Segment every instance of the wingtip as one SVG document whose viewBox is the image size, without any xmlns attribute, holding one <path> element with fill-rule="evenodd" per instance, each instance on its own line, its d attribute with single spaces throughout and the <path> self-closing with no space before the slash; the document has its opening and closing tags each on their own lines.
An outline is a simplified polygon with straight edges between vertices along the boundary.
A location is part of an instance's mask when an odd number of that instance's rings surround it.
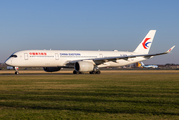
<svg viewBox="0 0 179 120">
<path fill-rule="evenodd" d="M 170 48 L 167 52 L 168 53 L 172 51 L 174 49 L 175 45 L 174 46 Z"/>
</svg>

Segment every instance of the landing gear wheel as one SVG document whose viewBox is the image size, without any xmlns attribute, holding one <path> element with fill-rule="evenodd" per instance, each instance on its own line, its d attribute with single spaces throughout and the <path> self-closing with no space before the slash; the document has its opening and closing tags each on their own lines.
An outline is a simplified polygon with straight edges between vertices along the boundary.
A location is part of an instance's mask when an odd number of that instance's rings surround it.
<svg viewBox="0 0 179 120">
<path fill-rule="evenodd" d="M 88 72 L 91 74 L 100 74 L 101 73 L 100 70 L 96 70 L 98 71 L 94 71 Z"/>
<path fill-rule="evenodd" d="M 82 74 L 82 73 L 75 70 L 74 69 L 73 74 Z"/>
<path fill-rule="evenodd" d="M 74 69 L 73 74 L 77 74 L 77 70 L 76 72 Z"/>
<path fill-rule="evenodd" d="M 20 73 L 17 71 L 14 73 L 17 75 Z"/>
<path fill-rule="evenodd" d="M 95 72 L 93 71 L 91 71 L 90 74 L 95 74 Z"/>
<path fill-rule="evenodd" d="M 101 73 L 98 69 L 98 71 L 96 71 L 96 74 L 100 74 Z"/>
</svg>

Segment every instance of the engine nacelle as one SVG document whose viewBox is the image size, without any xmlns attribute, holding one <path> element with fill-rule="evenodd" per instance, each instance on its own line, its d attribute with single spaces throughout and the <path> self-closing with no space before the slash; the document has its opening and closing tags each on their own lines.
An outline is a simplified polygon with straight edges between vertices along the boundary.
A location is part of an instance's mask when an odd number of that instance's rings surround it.
<svg viewBox="0 0 179 120">
<path fill-rule="evenodd" d="M 62 68 L 58 67 L 43 67 L 44 71 L 49 72 L 53 72 L 58 71 Z"/>
<path fill-rule="evenodd" d="M 89 72 L 94 70 L 94 66 L 93 63 L 85 61 L 80 61 L 76 62 L 74 67 L 76 71 L 81 72 Z"/>
</svg>

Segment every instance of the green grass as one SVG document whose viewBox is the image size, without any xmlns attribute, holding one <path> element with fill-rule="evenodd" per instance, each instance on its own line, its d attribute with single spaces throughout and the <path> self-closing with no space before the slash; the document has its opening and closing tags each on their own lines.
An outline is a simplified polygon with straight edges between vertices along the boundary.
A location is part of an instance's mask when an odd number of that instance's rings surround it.
<svg viewBox="0 0 179 120">
<path fill-rule="evenodd" d="M 84 75 L 57 75 L 13 76 L 0 76 L 0 119 L 48 119 L 46 120 L 55 119 L 67 119 L 71 120 L 74 119 L 78 120 L 85 119 L 104 119 L 108 120 L 110 119 L 114 120 L 123 119 L 179 119 L 179 74 L 160 74 L 146 74 L 139 73 L 135 74 L 111 74 L 91 75 L 86 74 Z"/>
</svg>

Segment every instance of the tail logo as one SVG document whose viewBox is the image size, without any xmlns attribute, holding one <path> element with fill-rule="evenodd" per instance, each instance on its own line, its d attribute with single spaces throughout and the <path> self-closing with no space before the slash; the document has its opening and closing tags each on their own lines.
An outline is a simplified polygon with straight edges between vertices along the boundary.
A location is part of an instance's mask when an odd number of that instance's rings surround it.
<svg viewBox="0 0 179 120">
<path fill-rule="evenodd" d="M 147 45 L 152 42 L 146 42 L 151 38 L 146 38 L 142 44 L 144 48 L 144 49 L 148 49 L 146 48 L 150 46 Z"/>
</svg>

